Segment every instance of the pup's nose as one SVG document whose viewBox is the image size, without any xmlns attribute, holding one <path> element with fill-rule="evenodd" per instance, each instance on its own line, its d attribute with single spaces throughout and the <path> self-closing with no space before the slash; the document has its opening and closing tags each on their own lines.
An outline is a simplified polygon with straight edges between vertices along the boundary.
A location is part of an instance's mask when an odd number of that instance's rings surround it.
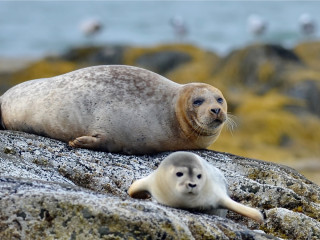
<svg viewBox="0 0 320 240">
<path fill-rule="evenodd" d="M 189 183 L 189 185 L 188 183 L 189 187 L 193 188 L 196 187 L 196 184 L 193 184 Z"/>
<path fill-rule="evenodd" d="M 220 114 L 219 113 L 221 109 L 219 108 L 213 108 L 215 109 L 211 109 L 211 113 L 212 112 L 216 114 Z"/>
</svg>

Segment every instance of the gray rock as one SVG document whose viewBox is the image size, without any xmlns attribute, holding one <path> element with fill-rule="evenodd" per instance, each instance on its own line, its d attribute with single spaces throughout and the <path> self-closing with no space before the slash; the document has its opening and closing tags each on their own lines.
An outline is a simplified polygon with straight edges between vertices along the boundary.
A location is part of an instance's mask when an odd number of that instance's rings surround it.
<svg viewBox="0 0 320 240">
<path fill-rule="evenodd" d="M 228 76 L 221 75 L 225 78 L 231 78 L 230 81 L 234 84 L 240 84 L 252 89 L 261 94 L 266 92 L 273 88 L 281 86 L 286 82 L 280 77 L 287 68 L 291 68 L 301 67 L 303 64 L 298 56 L 294 52 L 279 45 L 267 44 L 254 44 L 246 47 L 242 49 L 238 49 L 233 51 L 221 61 L 219 65 L 216 69 L 216 73 L 220 74 L 227 71 L 230 75 Z M 268 74 L 261 72 L 265 72 L 266 65 L 271 67 L 272 71 L 268 70 Z"/>
<path fill-rule="evenodd" d="M 133 180 L 145 176 L 155 169 L 158 165 L 169 153 L 163 153 L 151 156 L 130 156 L 70 148 L 64 143 L 54 140 L 29 134 L 10 131 L 0 131 L 0 239 L 144 239 L 278 239 L 277 237 L 288 239 L 320 239 L 320 188 L 292 169 L 275 164 L 212 151 L 193 151 L 223 171 L 229 183 L 229 188 L 232 198 L 244 204 L 262 209 L 267 217 L 264 225 L 260 225 L 233 212 L 229 212 L 226 219 L 211 215 L 167 207 L 150 200 L 141 200 L 131 199 L 126 192 Z"/>
<path fill-rule="evenodd" d="M 164 51 L 144 54 L 137 59 L 136 61 L 136 65 L 140 67 L 148 69 L 161 75 L 164 75 L 181 65 L 188 62 L 192 59 L 190 55 L 184 52 L 170 50 L 166 50 Z"/>
<path fill-rule="evenodd" d="M 69 50 L 61 56 L 59 57 L 64 60 L 76 62 L 82 64 L 86 66 L 99 65 L 123 64 L 123 55 L 126 48 L 125 46 L 112 45 L 108 46 L 98 46 L 84 47 L 74 48 Z"/>
<path fill-rule="evenodd" d="M 320 98 L 320 80 L 306 79 L 298 82 L 288 87 L 285 91 L 288 95 L 294 97 L 298 99 L 304 100 L 304 104 L 301 105 L 303 106 L 295 106 L 293 109 L 295 113 L 299 114 L 304 113 L 304 109 L 320 117 L 320 104 L 319 106 Z"/>
</svg>

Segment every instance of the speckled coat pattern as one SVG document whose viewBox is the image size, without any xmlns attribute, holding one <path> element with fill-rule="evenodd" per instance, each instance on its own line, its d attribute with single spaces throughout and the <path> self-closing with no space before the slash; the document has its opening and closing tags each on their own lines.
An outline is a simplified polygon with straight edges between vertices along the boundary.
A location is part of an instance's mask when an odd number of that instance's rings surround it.
<svg viewBox="0 0 320 240">
<path fill-rule="evenodd" d="M 40 79 L 28 81 L 11 88 L 1 96 L 1 108 L 2 124 L 5 129 L 23 131 L 53 138 L 67 142 L 82 136 L 102 137 L 96 149 L 112 152 L 124 152 L 130 154 L 142 154 L 169 150 L 203 148 L 209 144 L 198 144 L 198 146 L 182 133 L 176 116 L 177 100 L 184 89 L 184 85 L 177 84 L 155 73 L 140 68 L 118 65 L 98 66 L 82 69 L 59 76 L 46 79 Z"/>
</svg>

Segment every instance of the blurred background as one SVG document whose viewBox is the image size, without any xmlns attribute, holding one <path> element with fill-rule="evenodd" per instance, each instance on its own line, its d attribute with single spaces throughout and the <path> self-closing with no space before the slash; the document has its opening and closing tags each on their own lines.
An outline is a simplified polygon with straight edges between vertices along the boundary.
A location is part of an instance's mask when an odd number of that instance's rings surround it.
<svg viewBox="0 0 320 240">
<path fill-rule="evenodd" d="M 320 184 L 320 66 L 319 17 L 320 2 L 284 1 L 279 2 L 269 1 L 249 2 L 235 1 L 230 2 L 214 1 L 104 1 L 0 1 L 0 93 L 20 82 L 37 78 L 50 77 L 84 67 L 103 64 L 124 64 L 133 65 L 149 69 L 179 83 L 198 82 L 205 82 L 220 88 L 228 101 L 229 111 L 238 125 L 233 130 L 226 128 L 217 142 L 212 145 L 211 149 L 283 164 L 293 167 L 313 181 Z"/>
</svg>

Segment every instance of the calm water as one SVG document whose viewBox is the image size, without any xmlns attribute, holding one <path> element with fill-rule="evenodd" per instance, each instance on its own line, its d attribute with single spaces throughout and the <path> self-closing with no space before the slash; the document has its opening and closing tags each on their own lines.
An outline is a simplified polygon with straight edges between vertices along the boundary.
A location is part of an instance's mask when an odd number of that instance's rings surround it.
<svg viewBox="0 0 320 240">
<path fill-rule="evenodd" d="M 309 13 L 316 20 L 320 33 L 320 2 L 292 2 L 288 1 L 276 2 L 248 2 L 236 1 L 232 2 L 212 1 L 197 2 L 183 1 L 72 1 L 65 2 L 51 1 L 47 2 L 37 1 L 0 1 L 0 57 L 7 56 L 15 57 L 20 56 L 38 56 L 55 53 L 62 51 L 70 47 L 89 43 L 98 44 L 126 44 L 148 46 L 160 43 L 169 43 L 177 41 L 169 22 L 173 16 L 180 15 L 185 21 L 188 28 L 188 35 L 182 40 L 214 51 L 220 54 L 225 54 L 231 50 L 248 44 L 255 39 L 247 32 L 247 17 L 251 14 L 258 14 L 268 22 L 268 32 L 263 36 L 263 41 L 280 43 L 290 47 L 303 40 L 298 27 L 298 18 L 303 13 Z M 79 29 L 80 23 L 89 18 L 95 18 L 100 20 L 104 27 L 102 32 L 90 39 L 86 38 Z M 315 39 L 320 34 L 316 33 Z"/>
</svg>

